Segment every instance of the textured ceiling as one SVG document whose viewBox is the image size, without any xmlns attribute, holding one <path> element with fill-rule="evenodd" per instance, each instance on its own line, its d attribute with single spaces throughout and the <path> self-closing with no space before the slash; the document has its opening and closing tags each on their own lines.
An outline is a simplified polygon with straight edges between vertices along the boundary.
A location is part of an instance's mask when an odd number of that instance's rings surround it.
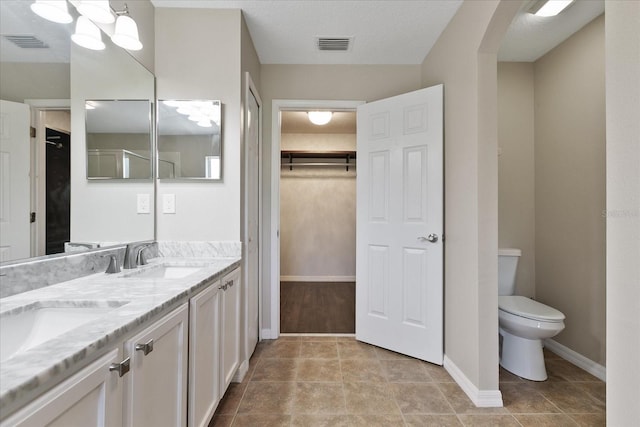
<svg viewBox="0 0 640 427">
<path fill-rule="evenodd" d="M 266 64 L 420 64 L 461 4 L 462 0 L 394 0 L 390 1 L 334 0 L 261 0 L 151 0 L 156 7 L 187 7 L 230 8 L 242 9 L 253 41 L 261 63 Z M 353 37 L 352 48 L 346 52 L 325 52 L 317 50 L 315 44 L 316 37 Z"/>
</svg>

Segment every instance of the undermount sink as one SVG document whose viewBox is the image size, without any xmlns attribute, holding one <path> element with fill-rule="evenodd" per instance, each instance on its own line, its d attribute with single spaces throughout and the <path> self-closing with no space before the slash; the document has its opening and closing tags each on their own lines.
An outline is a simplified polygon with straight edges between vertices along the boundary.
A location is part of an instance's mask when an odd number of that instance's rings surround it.
<svg viewBox="0 0 640 427">
<path fill-rule="evenodd" d="M 147 278 L 158 279 L 156 278 L 165 279 L 179 279 L 190 275 L 202 269 L 205 265 L 189 265 L 167 264 L 160 264 L 156 265 L 149 265 L 122 275 L 123 278 L 141 278 L 139 279 Z"/>
<path fill-rule="evenodd" d="M 83 301 L 81 306 L 76 306 L 73 302 L 65 301 L 40 301 L 0 314 L 0 363 L 20 353 L 37 346 L 100 317 L 119 307 L 124 305 L 129 301 Z"/>
</svg>

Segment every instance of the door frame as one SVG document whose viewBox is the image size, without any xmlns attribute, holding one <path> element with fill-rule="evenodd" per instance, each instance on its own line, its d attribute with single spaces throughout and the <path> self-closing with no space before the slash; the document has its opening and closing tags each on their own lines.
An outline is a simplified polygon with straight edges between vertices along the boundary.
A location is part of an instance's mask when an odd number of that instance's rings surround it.
<svg viewBox="0 0 640 427">
<path fill-rule="evenodd" d="M 277 339 L 280 334 L 280 239 L 279 235 L 280 229 L 280 194 L 281 130 L 281 111 L 311 110 L 315 109 L 337 111 L 356 111 L 358 106 L 366 103 L 366 101 L 350 100 L 311 100 L 273 99 L 271 117 L 272 122 L 271 149 L 271 192 L 270 215 L 271 220 L 270 235 L 270 252 L 271 256 L 270 269 L 271 274 L 270 279 L 271 288 L 270 297 L 270 329 L 263 329 L 261 333 L 263 339 Z"/>
<path fill-rule="evenodd" d="M 46 111 L 61 110 L 71 112 L 71 103 L 70 99 L 25 99 L 24 103 L 30 106 L 31 112 L 31 127 L 36 128 L 36 138 L 31 138 L 31 171 L 30 188 L 31 212 L 36 212 L 36 222 L 30 225 L 31 257 L 45 255 L 46 229 L 46 163 L 45 126 L 43 122 L 43 115 Z"/>
</svg>

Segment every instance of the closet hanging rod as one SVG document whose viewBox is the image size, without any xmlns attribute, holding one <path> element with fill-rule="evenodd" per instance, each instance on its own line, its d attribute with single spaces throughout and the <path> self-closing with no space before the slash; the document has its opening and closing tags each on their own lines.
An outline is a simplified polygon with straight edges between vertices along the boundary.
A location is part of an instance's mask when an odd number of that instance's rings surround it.
<svg viewBox="0 0 640 427">
<path fill-rule="evenodd" d="M 288 164 L 290 170 L 293 170 L 293 166 L 337 166 L 346 167 L 346 171 L 349 171 L 349 166 L 355 166 L 356 156 L 356 151 L 314 151 L 292 150 L 283 150 L 281 153 L 281 159 L 288 159 L 288 163 L 281 162 L 281 166 L 287 166 Z M 319 159 L 329 159 L 344 160 L 345 163 L 320 162 L 316 161 L 294 162 L 294 159 L 302 159 L 306 160 Z"/>
</svg>

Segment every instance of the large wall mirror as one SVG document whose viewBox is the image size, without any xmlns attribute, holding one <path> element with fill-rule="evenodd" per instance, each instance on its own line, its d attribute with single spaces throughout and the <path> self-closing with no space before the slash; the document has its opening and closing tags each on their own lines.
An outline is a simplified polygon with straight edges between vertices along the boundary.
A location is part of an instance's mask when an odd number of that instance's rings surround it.
<svg viewBox="0 0 640 427">
<path fill-rule="evenodd" d="M 152 170 L 151 103 L 147 100 L 85 100 L 86 114 L 87 177 L 91 179 L 152 179 Z"/>
<path fill-rule="evenodd" d="M 0 95 L 2 101 L 2 135 L 25 135 L 25 141 L 17 142 L 12 138 L 2 138 L 0 169 L 2 190 L 0 244 L 0 262 L 59 253 L 65 250 L 65 242 L 84 243 L 88 246 L 154 238 L 154 183 L 147 171 L 145 180 L 87 180 L 87 146 L 85 120 L 87 100 L 143 101 L 148 109 L 155 96 L 155 77 L 126 51 L 112 44 L 108 36 L 101 35 L 106 47 L 103 51 L 91 51 L 70 43 L 78 15 L 71 3 L 68 9 L 74 19 L 74 23 L 60 24 L 50 22 L 34 14 L 30 8 L 31 0 L 1 0 L 0 5 Z M 139 211 L 137 204 L 139 194 L 150 199 L 150 210 Z M 29 137 L 29 126 L 35 127 L 35 137 Z M 147 142 L 150 125 L 147 113 Z M 146 151 L 152 153 L 148 141 Z"/>
<path fill-rule="evenodd" d="M 220 101 L 212 100 L 159 100 L 158 105 L 158 177 L 162 179 L 195 179 L 222 180 L 221 105 Z"/>
</svg>

